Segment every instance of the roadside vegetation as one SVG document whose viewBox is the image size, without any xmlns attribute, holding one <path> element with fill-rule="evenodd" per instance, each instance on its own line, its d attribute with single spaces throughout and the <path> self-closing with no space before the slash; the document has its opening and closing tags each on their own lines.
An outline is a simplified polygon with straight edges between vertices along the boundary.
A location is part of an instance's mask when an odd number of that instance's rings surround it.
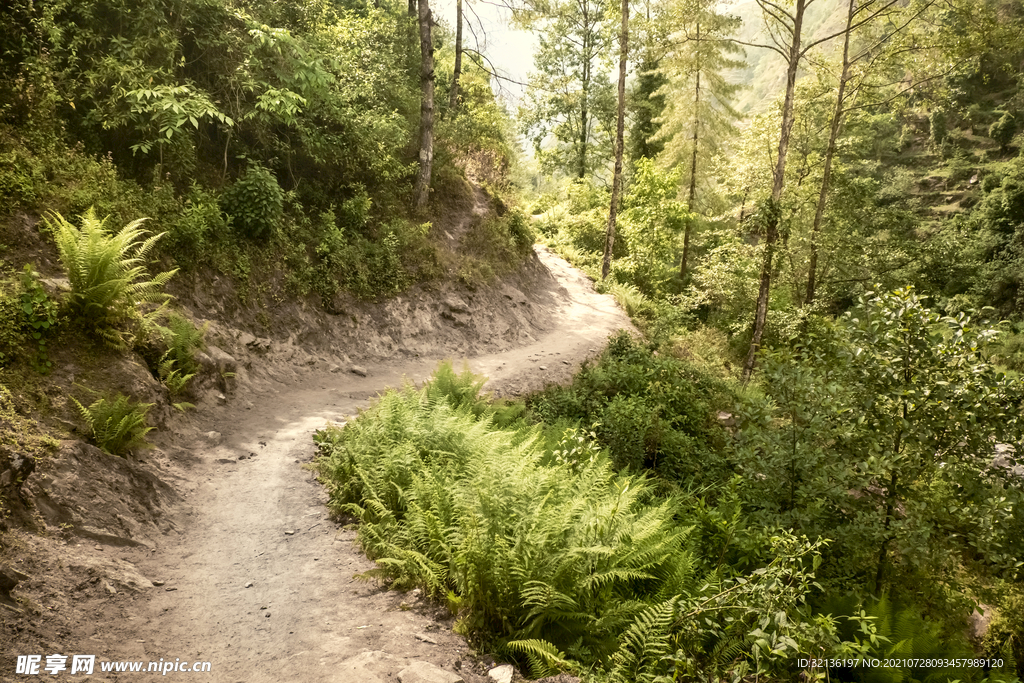
<svg viewBox="0 0 1024 683">
<path fill-rule="evenodd" d="M 15 451 L 45 458 L 58 450 L 59 413 L 108 454 L 129 457 L 146 447 L 152 401 L 101 386 L 55 386 L 46 379 L 73 355 L 85 365 L 136 358 L 162 385 L 161 400 L 188 410 L 206 331 L 175 309 L 171 294 L 219 278 L 269 334 L 271 304 L 289 299 L 335 314 L 352 300 L 375 300 L 447 280 L 474 289 L 522 264 L 538 237 L 588 274 L 631 315 L 642 336 L 618 335 L 570 384 L 504 403 L 480 394 L 482 380 L 444 365 L 426 387 L 391 391 L 348 425 L 319 432 L 317 469 L 336 514 L 358 520 L 360 543 L 379 566 L 367 576 L 401 589 L 418 586 L 449 607 L 461 632 L 538 676 L 569 670 L 593 681 L 1019 681 L 1024 674 L 1024 511 L 1018 454 L 1024 446 L 1024 89 L 1024 15 L 1018 1 L 755 0 L 730 9 L 706 0 L 654 0 L 642 6 L 512 0 L 514 22 L 539 34 L 534 70 L 515 120 L 493 93 L 493 64 L 463 42 L 461 4 L 455 32 L 433 18 L 429 4 L 353 0 L 231 3 L 226 0 L 13 0 L 0 13 L 0 471 Z M 990 667 L 801 668 L 800 658 L 888 657 L 998 660 Z M 532 160 L 520 159 L 520 135 L 535 147 Z M 619 89 L 613 90 L 609 64 L 618 57 Z"/>
</svg>

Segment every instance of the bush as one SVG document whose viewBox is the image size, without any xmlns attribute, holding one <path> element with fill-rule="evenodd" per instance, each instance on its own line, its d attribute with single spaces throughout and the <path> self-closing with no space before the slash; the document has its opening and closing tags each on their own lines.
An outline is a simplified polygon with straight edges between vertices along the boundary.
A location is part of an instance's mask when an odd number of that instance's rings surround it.
<svg viewBox="0 0 1024 683">
<path fill-rule="evenodd" d="M 144 437 L 153 428 L 146 426 L 147 413 L 154 404 L 137 402 L 123 394 L 119 394 L 113 397 L 101 396 L 88 406 L 85 406 L 76 399 L 71 397 L 88 426 L 89 431 L 94 443 L 109 454 L 125 456 L 132 448 L 144 448 L 150 446 Z"/>
<path fill-rule="evenodd" d="M 1008 112 L 1003 114 L 1001 118 L 990 125 L 989 130 L 989 137 L 993 139 L 999 145 L 1001 150 L 1006 150 L 1011 142 L 1016 131 L 1016 118 Z"/>
<path fill-rule="evenodd" d="M 147 233 L 140 227 L 146 219 L 135 220 L 112 235 L 105 227 L 106 219 L 99 221 L 91 209 L 83 215 L 81 228 L 76 228 L 55 211 L 45 220 L 56 242 L 61 262 L 68 274 L 71 290 L 68 300 L 69 310 L 108 343 L 119 348 L 126 346 L 135 331 L 127 328 L 135 323 L 152 324 L 158 310 L 141 313 L 139 305 L 160 302 L 165 305 L 170 296 L 162 291 L 164 285 L 176 273 L 177 269 L 159 274 L 151 280 L 146 279 L 145 259 L 163 233 L 145 238 Z"/>
<path fill-rule="evenodd" d="M 946 138 L 948 133 L 946 112 L 941 109 L 935 109 L 929 114 L 930 132 L 930 139 L 933 145 L 937 147 L 942 145 Z"/>
<path fill-rule="evenodd" d="M 212 193 L 198 186 L 193 186 L 185 200 L 183 210 L 172 220 L 164 246 L 166 253 L 170 254 L 181 267 L 187 270 L 193 270 L 201 263 L 208 261 L 214 241 L 225 234 L 227 225 L 216 198 Z"/>
<path fill-rule="evenodd" d="M 743 678 L 756 636 L 773 643 L 759 658 L 758 673 L 779 672 L 798 651 L 810 651 L 829 638 L 828 628 L 793 620 L 813 578 L 803 564 L 817 548 L 781 532 L 768 542 L 773 559 L 755 574 L 737 581 L 698 571 L 680 498 L 656 498 L 648 479 L 614 471 L 607 457 L 580 430 L 564 430 L 553 452 L 543 447 L 539 430 L 520 425 L 502 429 L 493 422 L 494 411 L 476 396 L 480 380 L 468 373 L 456 377 L 448 365 L 424 390 L 390 391 L 352 423 L 318 432 L 316 469 L 329 488 L 331 510 L 360 520 L 359 541 L 378 567 L 367 574 L 388 579 L 395 588 L 422 586 L 459 616 L 456 629 L 475 636 L 522 663 L 536 677 L 561 669 L 590 670 L 616 683 L 690 679 L 686 672 L 694 665 Z"/>
<path fill-rule="evenodd" d="M 284 195 L 275 176 L 268 169 L 254 165 L 222 195 L 221 204 L 224 211 L 231 219 L 233 226 L 245 236 L 254 239 L 266 239 L 282 218 Z"/>
<path fill-rule="evenodd" d="M 723 383 L 686 362 L 669 356 L 655 355 L 651 349 L 633 341 L 627 333 L 621 332 L 612 339 L 597 365 L 584 365 L 569 387 L 553 387 L 526 400 L 535 418 L 548 423 L 564 420 L 592 425 L 602 446 L 608 447 L 615 466 L 652 469 L 672 481 L 716 482 L 728 477 L 727 466 L 719 453 L 724 432 L 713 416 L 719 407 L 731 402 L 729 391 Z"/>
</svg>

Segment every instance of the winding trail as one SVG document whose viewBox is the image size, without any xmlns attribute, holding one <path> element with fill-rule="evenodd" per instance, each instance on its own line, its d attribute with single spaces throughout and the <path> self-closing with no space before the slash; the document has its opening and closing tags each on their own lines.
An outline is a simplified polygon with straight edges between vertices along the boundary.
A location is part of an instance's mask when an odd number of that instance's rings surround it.
<svg viewBox="0 0 1024 683">
<path fill-rule="evenodd" d="M 381 683 L 395 680 L 413 661 L 426 662 L 457 674 L 467 683 L 485 682 L 486 663 L 477 662 L 462 638 L 452 632 L 444 616 L 414 593 L 389 592 L 354 576 L 374 566 L 354 545 L 355 532 L 332 523 L 325 507 L 326 493 L 303 465 L 313 458 L 312 432 L 330 421 L 342 421 L 384 388 L 427 378 L 441 358 L 423 358 L 373 366 L 369 376 L 321 373 L 210 409 L 201 419 L 200 431 L 220 431 L 220 444 L 197 442 L 178 455 L 187 463 L 177 474 L 185 502 L 177 536 L 152 552 L 139 550 L 138 568 L 148 577 L 166 582 L 133 605 L 133 616 L 98 631 L 112 652 L 125 659 L 209 661 L 213 671 L 201 680 L 224 682 L 326 682 Z M 562 289 L 553 325 L 537 342 L 502 353 L 465 358 L 471 369 L 490 378 L 487 388 L 499 394 L 515 394 L 569 378 L 582 361 L 601 350 L 609 334 L 631 323 L 610 297 L 596 294 L 586 277 L 543 248 L 536 249 L 540 260 Z M 140 680 L 139 675 L 111 674 L 111 680 Z M 170 678 L 198 679 L 198 675 L 171 674 Z"/>
</svg>

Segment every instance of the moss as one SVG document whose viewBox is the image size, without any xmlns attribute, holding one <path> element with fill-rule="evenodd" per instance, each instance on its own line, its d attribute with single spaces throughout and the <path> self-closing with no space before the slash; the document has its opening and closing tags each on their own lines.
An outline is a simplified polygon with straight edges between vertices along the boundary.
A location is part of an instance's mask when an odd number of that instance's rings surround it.
<svg viewBox="0 0 1024 683">
<path fill-rule="evenodd" d="M 48 435 L 42 425 L 22 413 L 14 395 L 5 383 L 9 378 L 5 375 L 0 375 L 0 446 L 7 446 L 37 457 L 54 454 L 59 447 L 59 441 Z"/>
</svg>

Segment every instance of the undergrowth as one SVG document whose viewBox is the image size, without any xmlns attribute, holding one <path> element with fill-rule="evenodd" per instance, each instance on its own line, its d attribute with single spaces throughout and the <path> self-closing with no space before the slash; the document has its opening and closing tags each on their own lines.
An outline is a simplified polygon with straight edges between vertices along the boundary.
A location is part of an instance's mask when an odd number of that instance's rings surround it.
<svg viewBox="0 0 1024 683">
<path fill-rule="evenodd" d="M 780 674 L 793 668 L 790 654 L 812 646 L 845 647 L 834 637 L 829 620 L 794 621 L 813 582 L 812 560 L 821 547 L 780 531 L 766 530 L 760 540 L 773 559 L 746 578 L 719 570 L 707 571 L 694 553 L 685 497 L 657 495 L 648 476 L 616 470 L 606 452 L 578 430 L 567 430 L 549 439 L 541 427 L 530 426 L 506 406 L 494 405 L 479 395 L 481 380 L 466 372 L 458 376 L 446 363 L 425 388 L 390 391 L 346 427 L 330 427 L 316 434 L 319 451 L 315 469 L 328 488 L 332 512 L 360 520 L 359 542 L 378 567 L 367 574 L 401 588 L 420 586 L 459 616 L 457 629 L 513 658 L 537 676 L 568 669 L 613 681 L 671 680 L 696 666 L 741 677 L 749 673 Z"/>
<path fill-rule="evenodd" d="M 133 449 L 149 447 L 145 435 L 153 428 L 146 425 L 148 411 L 154 404 L 137 402 L 122 393 L 115 396 L 100 396 L 86 407 L 72 396 L 71 398 L 88 427 L 90 434 L 96 445 L 111 455 L 125 455 Z"/>
</svg>

